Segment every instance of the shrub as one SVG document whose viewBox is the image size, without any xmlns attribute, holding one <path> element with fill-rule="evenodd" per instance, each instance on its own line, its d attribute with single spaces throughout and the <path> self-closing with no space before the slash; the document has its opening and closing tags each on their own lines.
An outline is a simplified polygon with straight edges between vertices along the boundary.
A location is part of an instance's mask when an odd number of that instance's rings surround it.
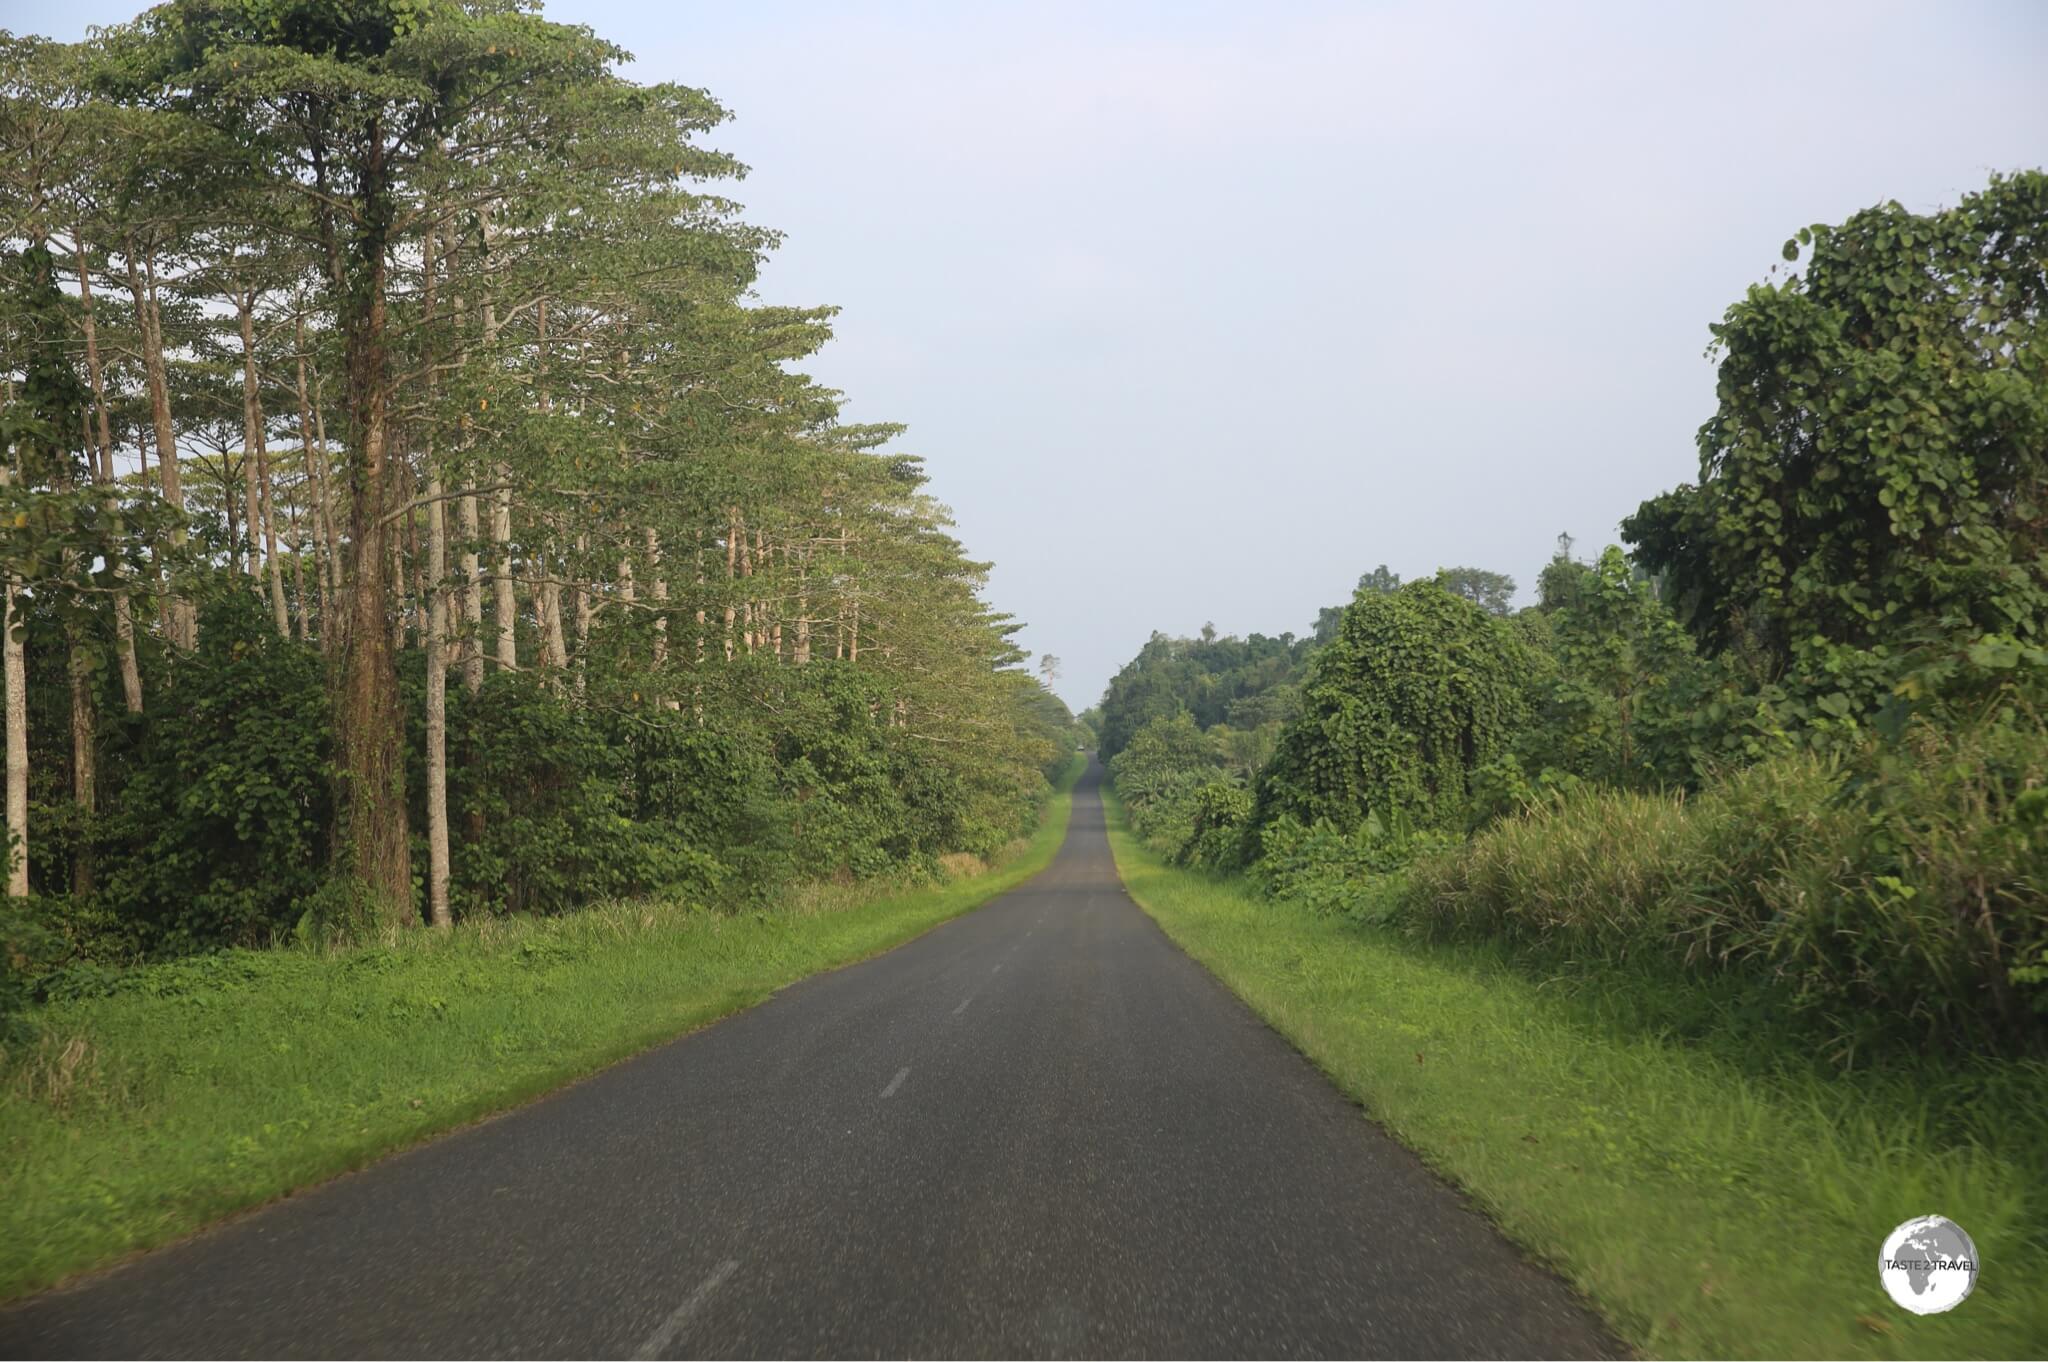
<svg viewBox="0 0 2048 1362">
<path fill-rule="evenodd" d="M 1411 868 L 1397 917 L 1424 935 L 1497 937 L 1524 946 L 1663 956 L 1696 970 L 1755 969 L 1779 980 L 1797 1006 L 1831 1021 L 1844 1052 L 1881 1039 L 1943 1047 L 2036 1048 L 2048 1039 L 2048 730 L 2027 711 L 2009 708 L 1957 730 L 1915 720 L 1892 744 L 1872 740 L 1847 761 L 1794 752 L 1715 779 L 1696 797 L 1590 788 L 1534 805 L 1457 848 L 1422 858 Z"/>
<path fill-rule="evenodd" d="M 1306 826 L 1291 818 L 1278 819 L 1260 831 L 1261 854 L 1251 867 L 1251 879 L 1268 896 L 1302 904 L 1313 910 L 1362 920 L 1385 921 L 1399 911 L 1403 882 L 1402 874 L 1416 857 L 1439 851 L 1451 844 L 1447 835 L 1431 831 L 1416 832 L 1398 818 L 1390 828 L 1375 815 L 1371 815 L 1348 833 L 1325 818 Z"/>
<path fill-rule="evenodd" d="M 157 955 L 268 942 L 291 928 L 322 880 L 333 813 L 332 738 L 319 654 L 280 637 L 260 603 L 247 591 L 210 599 L 201 617 L 198 649 L 171 667 L 166 685 L 150 697 L 147 722 L 137 726 L 128 779 L 113 785 L 104 825 L 100 910 L 119 923 L 135 950 Z"/>
<path fill-rule="evenodd" d="M 1430 931 L 1450 935 L 1497 936 L 1528 945 L 1560 939 L 1621 953 L 1646 936 L 1669 948 L 1658 932 L 1673 927 L 1667 921 L 1696 858 L 1696 832 L 1680 796 L 1594 789 L 1578 797 L 1537 804 L 1476 837 L 1469 845 L 1420 859 L 1411 871 L 1409 903 L 1414 920 Z"/>
<path fill-rule="evenodd" d="M 1217 869 L 1228 868 L 1237 863 L 1243 835 L 1252 807 L 1250 791 L 1232 780 L 1215 780 L 1197 788 L 1186 798 L 1189 829 L 1175 856 L 1177 863 Z"/>
</svg>

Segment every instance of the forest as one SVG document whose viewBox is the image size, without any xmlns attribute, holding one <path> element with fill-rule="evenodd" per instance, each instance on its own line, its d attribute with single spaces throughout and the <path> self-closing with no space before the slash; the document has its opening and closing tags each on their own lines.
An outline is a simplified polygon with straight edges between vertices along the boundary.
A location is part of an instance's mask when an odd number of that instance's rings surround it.
<svg viewBox="0 0 2048 1362">
<path fill-rule="evenodd" d="M 706 142 L 728 113 L 704 90 L 624 79 L 620 48 L 519 4 L 322 6 L 178 0 L 75 45 L 0 33 L 0 409 L 8 895 L 0 911 L 0 1014 L 100 987 L 110 970 L 228 947 L 339 943 L 647 895 L 733 908 L 802 881 L 930 883 L 981 865 L 1030 832 L 1073 748 L 1071 715 L 1024 665 L 1012 635 L 895 426 L 843 422 L 841 397 L 797 368 L 830 337 L 833 308 L 763 305 L 752 287 L 777 238 L 729 197 L 746 168 Z"/>
<path fill-rule="evenodd" d="M 1890 202 L 1786 240 L 1780 264 L 1712 326 L 1718 407 L 1698 432 L 1699 479 L 1644 501 L 1614 544 L 1587 561 L 1563 538 L 1523 609 L 1507 579 L 1462 568 L 1405 583 L 1381 566 L 1306 639 L 1152 639 L 1086 715 L 1136 832 L 1178 865 L 1246 875 L 1269 898 L 1427 942 L 1497 942 L 1538 961 L 1658 961 L 1698 987 L 1734 983 L 1751 1007 L 1811 1029 L 1839 1063 L 1910 1051 L 2039 1056 L 2048 1033 L 2048 502 L 2048 174 L 2002 175 L 1946 210 L 1917 214 Z"/>
</svg>

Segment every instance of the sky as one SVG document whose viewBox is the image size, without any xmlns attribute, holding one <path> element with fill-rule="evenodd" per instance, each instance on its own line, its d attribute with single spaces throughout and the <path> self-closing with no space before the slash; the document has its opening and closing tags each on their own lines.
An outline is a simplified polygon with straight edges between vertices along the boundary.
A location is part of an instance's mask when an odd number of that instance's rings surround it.
<svg viewBox="0 0 2048 1362">
<path fill-rule="evenodd" d="M 2048 6 L 2030 3 L 1348 4 L 864 4 L 554 0 L 549 17 L 586 24 L 635 55 L 629 75 L 708 88 L 735 116 L 708 140 L 753 168 L 736 192 L 751 220 L 787 234 L 758 287 L 765 302 L 840 305 L 833 343 L 805 369 L 848 395 L 847 420 L 903 422 L 972 555 L 992 562 L 989 599 L 1026 623 L 1022 646 L 1060 658 L 1058 690 L 1078 711 L 1153 632 L 1300 633 L 1380 562 L 1409 578 L 1459 564 L 1509 573 L 1528 590 L 1562 532 L 1593 555 L 1641 501 L 1697 474 L 1693 435 L 1715 405 L 1708 325 L 1768 271 L 1795 230 L 1892 198 L 1919 212 L 1951 204 L 1997 171 L 2048 165 Z M 0 27 L 67 38 L 135 14 L 135 0 L 75 0 L 61 9 L 0 0 Z"/>
</svg>

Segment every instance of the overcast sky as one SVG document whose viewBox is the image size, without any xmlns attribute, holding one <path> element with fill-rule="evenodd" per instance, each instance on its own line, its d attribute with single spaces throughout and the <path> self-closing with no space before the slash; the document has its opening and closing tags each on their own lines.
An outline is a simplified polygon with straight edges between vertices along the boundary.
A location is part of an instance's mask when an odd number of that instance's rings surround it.
<svg viewBox="0 0 2048 1362">
<path fill-rule="evenodd" d="M 1307 632 L 1319 606 L 1344 601 L 1359 573 L 1383 561 L 1407 578 L 1459 563 L 1508 572 L 1527 588 L 1562 530 L 1595 552 L 1639 501 L 1696 473 L 1692 436 L 1714 402 L 1706 326 L 1770 267 L 1795 229 L 1890 197 L 1921 211 L 1952 202 L 1996 171 L 2048 164 L 2048 6 L 2032 3 L 1579 5 L 1319 4 L 813 4 L 557 0 L 549 16 L 587 24 L 637 55 L 633 75 L 707 87 L 736 114 L 712 141 L 753 166 L 738 192 L 752 219 L 788 233 L 759 290 L 768 302 L 840 304 L 837 338 L 809 369 L 850 396 L 849 419 L 905 421 L 972 553 L 994 562 L 991 599 L 1028 623 L 1024 645 L 1062 658 L 1061 693 L 1079 710 L 1153 631 Z M 136 3 L 0 4 L 0 26 L 68 38 L 134 14 Z"/>
</svg>

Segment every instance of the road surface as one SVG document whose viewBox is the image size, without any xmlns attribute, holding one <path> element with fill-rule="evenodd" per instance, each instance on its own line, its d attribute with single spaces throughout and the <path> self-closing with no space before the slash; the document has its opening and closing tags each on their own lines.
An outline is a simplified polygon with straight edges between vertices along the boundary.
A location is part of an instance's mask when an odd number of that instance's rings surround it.
<svg viewBox="0 0 2048 1362">
<path fill-rule="evenodd" d="M 1105 836 L 1097 766 L 1090 763 L 1059 858 L 1033 881 L 885 956 L 793 985 L 762 1006 L 618 1066 L 508 1116 L 465 1130 L 0 1314 L 0 1354 L 12 1356 L 1405 1356 L 1615 1356 L 1621 1349 L 1558 1280 L 1533 1266 L 1162 933 L 1122 892 Z"/>
</svg>

